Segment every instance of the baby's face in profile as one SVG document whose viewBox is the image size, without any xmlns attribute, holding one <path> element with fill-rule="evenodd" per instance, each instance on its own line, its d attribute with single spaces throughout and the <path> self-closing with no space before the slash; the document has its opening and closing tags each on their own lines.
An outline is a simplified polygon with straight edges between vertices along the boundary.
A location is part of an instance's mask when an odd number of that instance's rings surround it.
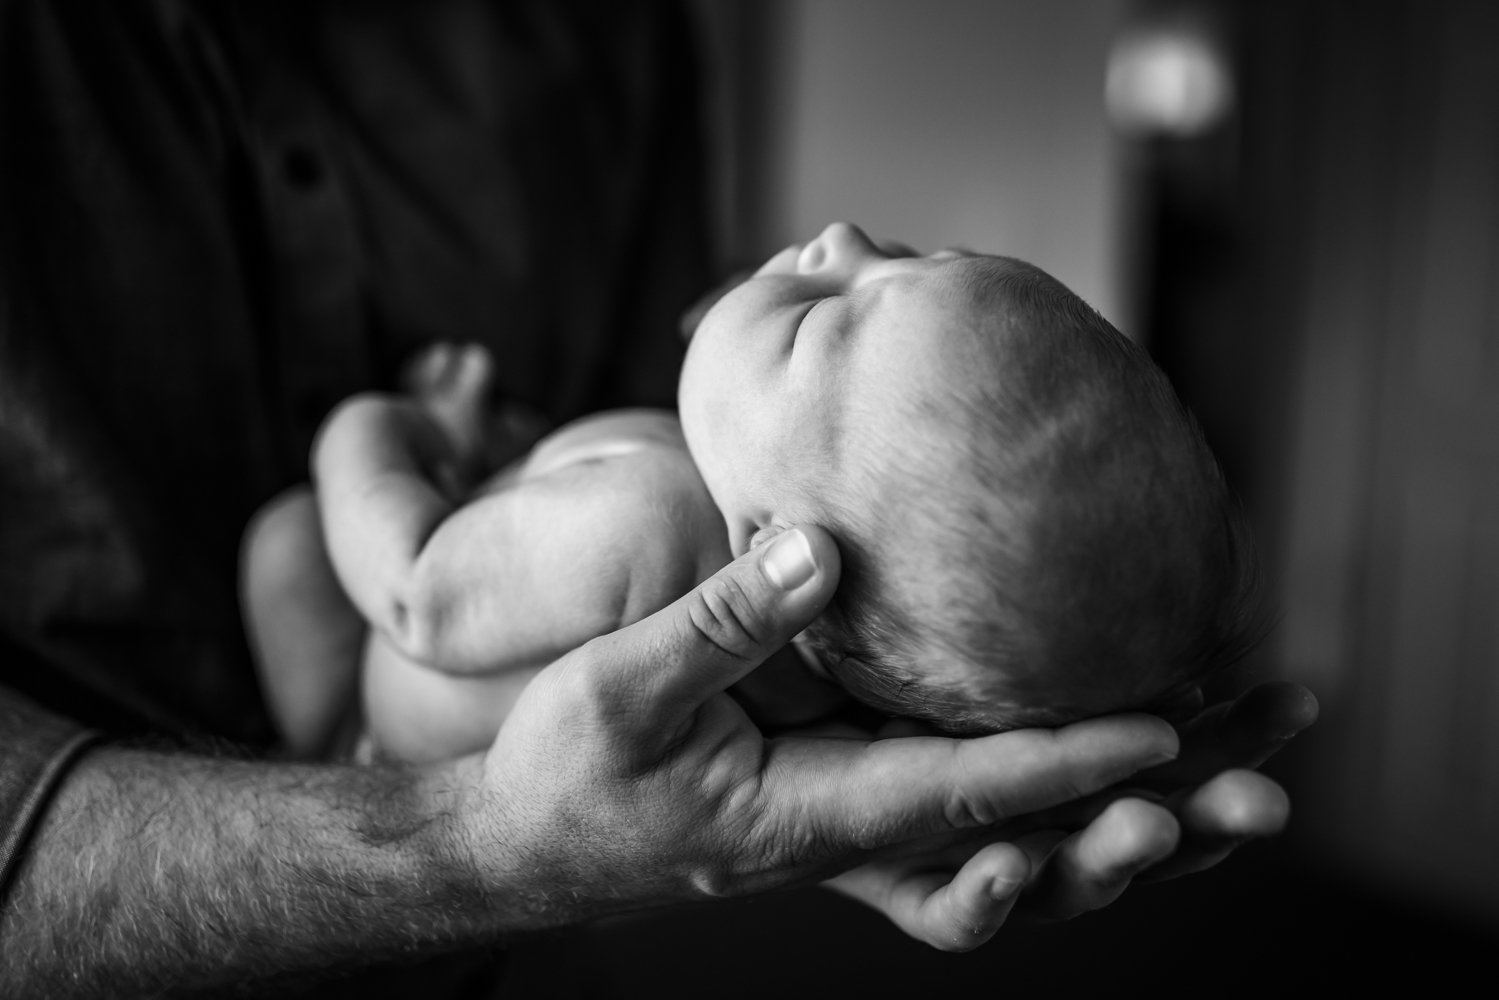
<svg viewBox="0 0 1499 1000">
<path fill-rule="evenodd" d="M 817 498 L 839 484 L 859 485 L 860 470 L 881 467 L 873 450 L 897 450 L 928 429 L 913 426 L 910 401 L 932 397 L 993 366 L 965 364 L 978 351 L 993 351 L 993 344 L 979 344 L 978 325 L 964 321 L 971 302 L 960 281 L 975 255 L 948 249 L 925 257 L 879 247 L 857 227 L 835 222 L 810 243 L 788 247 L 714 305 L 695 331 L 681 376 L 679 403 L 684 434 L 705 482 L 727 521 L 734 552 L 744 552 L 757 530 L 803 520 L 823 521 Z"/>
</svg>

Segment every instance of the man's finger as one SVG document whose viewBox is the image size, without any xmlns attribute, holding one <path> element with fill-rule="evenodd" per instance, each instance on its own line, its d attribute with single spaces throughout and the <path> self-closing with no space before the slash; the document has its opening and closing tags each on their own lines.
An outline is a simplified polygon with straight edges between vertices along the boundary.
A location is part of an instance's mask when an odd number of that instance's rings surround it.
<svg viewBox="0 0 1499 1000">
<path fill-rule="evenodd" d="M 961 740 L 915 737 L 872 742 L 783 739 L 772 743 L 761 792 L 769 823 L 784 823 L 787 829 L 818 830 L 817 843 L 837 854 L 853 849 L 877 849 L 922 836 L 992 825 L 1092 793 L 1173 757 L 1177 749 L 1176 731 L 1154 716 L 1123 715 L 1084 721 L 1056 730 L 1018 730 L 987 737 Z"/>
<path fill-rule="evenodd" d="M 806 627 L 825 608 L 836 587 L 840 565 L 837 547 L 824 530 L 812 526 L 788 529 L 734 561 L 669 606 L 639 622 L 590 644 L 591 659 L 602 667 L 594 681 L 602 688 L 631 693 L 628 700 L 655 717 L 680 717 L 742 678 Z"/>
<path fill-rule="evenodd" d="M 932 866 L 924 857 L 868 865 L 829 881 L 828 886 L 883 913 L 906 934 L 943 951 L 966 952 L 987 942 L 1005 922 L 1031 872 L 1026 854 L 1010 843 L 995 843 L 980 848 L 954 872 L 944 865 Z"/>
<path fill-rule="evenodd" d="M 929 944 L 945 951 L 969 951 L 987 942 L 1002 927 L 1016 903 L 1030 873 L 1030 859 L 1018 848 L 1006 842 L 987 845 L 972 857 L 948 883 L 925 897 L 915 912 L 914 919 Z"/>
<path fill-rule="evenodd" d="M 1187 794 L 1175 811 L 1192 837 L 1237 841 L 1272 836 L 1282 831 L 1289 817 L 1290 801 L 1282 787 L 1270 778 L 1251 770 L 1237 769 L 1224 772 Z"/>
<path fill-rule="evenodd" d="M 1174 816 L 1161 806 L 1138 799 L 1116 800 L 1089 826 L 1059 842 L 1040 865 L 1025 898 L 1026 914 L 1044 919 L 1065 919 L 1109 905 L 1123 893 L 1137 874 L 1170 857 L 1180 841 L 1180 828 Z"/>
<path fill-rule="evenodd" d="M 1316 719 L 1318 708 L 1315 697 L 1303 687 L 1292 683 L 1278 682 L 1259 685 L 1233 702 L 1213 707 L 1182 728 L 1182 752 L 1176 761 L 1141 777 L 1152 786 L 1166 790 L 1205 783 L 1225 770 L 1257 767 Z"/>
<path fill-rule="evenodd" d="M 1166 803 L 1176 814 L 1182 824 L 1182 843 L 1176 854 L 1151 869 L 1145 876 L 1146 880 L 1156 881 L 1204 870 L 1219 862 L 1236 847 L 1246 842 L 1280 834 L 1289 819 L 1290 799 L 1279 784 L 1255 771 L 1233 770 L 1222 773 L 1203 785 L 1175 796 Z"/>
</svg>

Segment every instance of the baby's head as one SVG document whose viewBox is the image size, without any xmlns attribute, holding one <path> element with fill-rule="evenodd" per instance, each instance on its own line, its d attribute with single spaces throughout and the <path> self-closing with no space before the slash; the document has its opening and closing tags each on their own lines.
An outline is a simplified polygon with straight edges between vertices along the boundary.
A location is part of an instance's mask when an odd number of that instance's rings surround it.
<svg viewBox="0 0 1499 1000">
<path fill-rule="evenodd" d="M 835 223 L 809 244 L 780 253 L 708 311 L 689 346 L 679 397 L 686 440 L 725 519 L 736 555 L 790 523 L 818 523 L 833 532 L 843 554 L 843 579 L 833 605 L 799 640 L 828 674 L 867 704 L 962 732 L 1062 723 L 1121 709 L 1159 709 L 1247 650 L 1261 633 L 1258 571 L 1247 526 L 1193 420 L 1148 356 L 1053 278 L 1018 260 L 945 251 L 925 257 L 878 247 L 855 227 Z"/>
</svg>

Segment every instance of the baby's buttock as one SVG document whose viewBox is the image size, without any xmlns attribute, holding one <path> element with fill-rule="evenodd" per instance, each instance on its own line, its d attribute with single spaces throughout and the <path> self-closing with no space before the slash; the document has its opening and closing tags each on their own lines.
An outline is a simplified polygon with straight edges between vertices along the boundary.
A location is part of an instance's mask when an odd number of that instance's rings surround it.
<svg viewBox="0 0 1499 1000">
<path fill-rule="evenodd" d="M 445 673 L 407 659 L 376 633 L 372 633 L 366 644 L 361 696 L 366 733 L 378 757 L 416 764 L 439 762 L 488 749 L 521 692 L 544 666 L 512 666 L 492 674 L 465 676 Z"/>
</svg>

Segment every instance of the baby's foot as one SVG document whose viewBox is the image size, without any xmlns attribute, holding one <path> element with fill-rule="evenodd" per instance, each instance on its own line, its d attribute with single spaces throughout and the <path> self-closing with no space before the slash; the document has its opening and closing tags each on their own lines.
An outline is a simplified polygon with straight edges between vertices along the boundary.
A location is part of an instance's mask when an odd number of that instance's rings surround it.
<svg viewBox="0 0 1499 1000">
<path fill-rule="evenodd" d="M 484 452 L 490 389 L 494 378 L 492 357 L 484 346 L 473 344 L 459 345 L 440 342 L 424 350 L 409 366 L 405 376 L 406 389 L 419 400 L 448 435 L 462 464 L 481 459 Z"/>
</svg>

